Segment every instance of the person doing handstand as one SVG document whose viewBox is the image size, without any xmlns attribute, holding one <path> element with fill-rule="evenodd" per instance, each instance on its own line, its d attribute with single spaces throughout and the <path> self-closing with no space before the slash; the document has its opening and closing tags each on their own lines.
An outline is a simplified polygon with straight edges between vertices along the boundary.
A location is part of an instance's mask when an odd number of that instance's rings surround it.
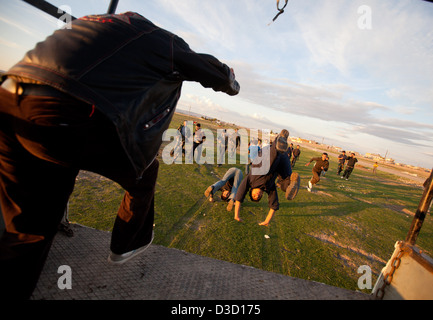
<svg viewBox="0 0 433 320">
<path fill-rule="evenodd" d="M 241 222 L 240 214 L 241 204 L 244 200 L 247 193 L 249 192 L 250 199 L 255 202 L 260 201 L 265 191 L 268 195 L 268 201 L 269 211 L 265 220 L 258 225 L 267 226 L 271 220 L 274 214 L 279 208 L 279 204 L 276 184 L 275 180 L 279 175 L 279 183 L 281 188 L 285 193 L 286 200 L 291 200 L 295 198 L 299 189 L 300 178 L 298 173 L 292 173 L 288 156 L 287 151 L 288 146 L 287 142 L 288 130 L 283 130 L 271 146 L 267 146 L 261 150 L 261 154 L 266 151 L 270 157 L 267 159 L 262 159 L 260 164 L 253 160 L 252 169 L 259 167 L 265 161 L 269 161 L 270 167 L 266 174 L 258 175 L 254 175 L 252 170 L 242 181 L 238 189 L 235 199 L 235 214 L 234 219 Z"/>
<path fill-rule="evenodd" d="M 233 207 L 235 197 L 239 186 L 242 180 L 243 176 L 242 171 L 237 168 L 233 167 L 228 169 L 223 178 L 207 188 L 204 194 L 212 203 L 214 201 L 213 196 L 217 191 L 221 190 L 221 199 L 224 201 L 228 201 L 227 211 L 231 211 Z"/>
</svg>

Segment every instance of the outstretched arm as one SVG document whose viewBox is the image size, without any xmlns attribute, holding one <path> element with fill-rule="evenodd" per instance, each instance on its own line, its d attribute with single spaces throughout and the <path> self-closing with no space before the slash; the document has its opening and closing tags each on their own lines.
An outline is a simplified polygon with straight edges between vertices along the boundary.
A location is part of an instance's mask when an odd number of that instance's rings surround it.
<svg viewBox="0 0 433 320">
<path fill-rule="evenodd" d="M 271 208 L 270 209 L 266 218 L 264 222 L 259 223 L 259 225 L 266 226 L 268 225 L 272 218 L 276 210 L 275 210 Z"/>
<path fill-rule="evenodd" d="M 239 84 L 235 79 L 234 70 L 223 63 L 213 56 L 208 54 L 202 54 L 196 53 L 189 48 L 188 44 L 179 37 L 175 36 L 173 46 L 173 51 L 174 67 L 186 80 L 199 82 L 203 86 L 207 88 L 211 88 L 216 91 L 221 91 L 231 95 L 235 95 L 239 93 L 240 88 Z"/>
</svg>

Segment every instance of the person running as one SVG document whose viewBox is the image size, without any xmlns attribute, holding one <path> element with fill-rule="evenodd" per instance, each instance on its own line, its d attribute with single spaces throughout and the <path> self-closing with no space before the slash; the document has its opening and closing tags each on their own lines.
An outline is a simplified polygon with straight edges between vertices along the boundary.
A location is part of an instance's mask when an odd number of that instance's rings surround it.
<svg viewBox="0 0 433 320">
<path fill-rule="evenodd" d="M 341 154 L 338 157 L 338 168 L 337 175 L 340 175 L 344 168 L 344 165 L 348 157 L 347 156 L 344 150 L 343 150 Z"/>
<path fill-rule="evenodd" d="M 344 178 L 347 180 L 348 180 L 355 166 L 355 165 L 358 161 L 358 159 L 356 157 L 355 153 L 351 153 L 351 157 L 350 155 L 347 160 L 346 168 L 343 174 L 342 179 Z"/>
<path fill-rule="evenodd" d="M 320 176 L 322 171 L 327 171 L 329 167 L 328 153 L 323 153 L 321 157 L 315 157 L 311 158 L 309 162 L 305 166 L 309 166 L 311 162 L 316 161 L 316 162 L 312 170 L 313 176 L 309 181 L 308 184 L 307 189 L 310 193 L 312 191 L 313 185 L 317 184 L 320 180 Z"/>
<path fill-rule="evenodd" d="M 217 191 L 221 190 L 221 199 L 228 202 L 227 211 L 231 211 L 233 207 L 236 194 L 243 177 L 242 171 L 237 168 L 233 167 L 228 169 L 223 178 L 207 188 L 204 194 L 209 199 L 210 203 L 214 201 L 213 196 Z"/>
<path fill-rule="evenodd" d="M 296 162 L 299 158 L 301 153 L 300 147 L 301 146 L 297 145 L 295 150 L 294 148 L 292 154 L 293 157 L 291 161 L 291 166 L 293 170 L 294 167 Z"/>
</svg>

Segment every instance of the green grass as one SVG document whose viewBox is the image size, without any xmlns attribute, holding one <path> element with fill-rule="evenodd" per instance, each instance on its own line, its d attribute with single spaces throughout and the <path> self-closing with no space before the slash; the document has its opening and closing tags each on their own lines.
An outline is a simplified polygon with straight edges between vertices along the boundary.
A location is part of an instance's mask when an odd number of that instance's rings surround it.
<svg viewBox="0 0 433 320">
<path fill-rule="evenodd" d="M 374 176 L 369 169 L 356 166 L 349 181 L 343 180 L 336 175 L 337 161 L 332 156 L 330 169 L 311 194 L 305 188 L 311 176 L 312 163 L 308 168 L 304 165 L 313 156 L 318 156 L 322 153 L 302 148 L 301 156 L 293 170 L 301 175 L 301 190 L 293 201 L 285 201 L 283 193 L 279 190 L 280 208 L 267 228 L 257 224 L 264 220 L 268 211 L 266 195 L 259 204 L 247 200 L 242 204 L 241 215 L 244 221 L 240 223 L 233 219 L 234 211 L 226 212 L 226 202 L 209 203 L 203 194 L 206 188 L 223 176 L 228 167 L 235 166 L 244 171 L 244 164 L 224 165 L 218 169 L 215 165 L 180 164 L 166 165 L 161 160 L 155 195 L 155 244 L 181 249 L 192 253 L 254 267 L 295 277 L 312 280 L 352 290 L 357 290 L 358 266 L 369 265 L 373 272 L 373 283 L 391 255 L 396 241 L 405 239 L 413 217 L 408 212 L 415 212 L 423 192 L 422 188 L 400 183 L 397 177 L 380 171 Z M 93 174 L 85 172 L 80 174 L 70 201 L 70 220 L 97 229 L 110 231 L 124 192 L 113 182 Z M 433 253 L 433 218 L 428 214 L 416 244 L 429 254 Z M 217 125 L 201 119 L 202 127 L 217 130 Z M 176 127 L 186 116 L 176 114 L 171 126 Z"/>
</svg>

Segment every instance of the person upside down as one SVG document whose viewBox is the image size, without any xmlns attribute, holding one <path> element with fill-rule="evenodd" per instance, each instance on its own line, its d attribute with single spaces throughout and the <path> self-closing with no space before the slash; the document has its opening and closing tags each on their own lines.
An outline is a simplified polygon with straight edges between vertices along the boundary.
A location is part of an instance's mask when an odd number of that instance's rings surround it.
<svg viewBox="0 0 433 320">
<path fill-rule="evenodd" d="M 277 178 L 282 191 L 284 191 L 287 200 L 293 200 L 299 191 L 300 178 L 298 173 L 292 173 L 289 159 L 287 153 L 288 144 L 287 143 L 287 138 L 289 134 L 288 130 L 283 130 L 277 137 L 272 145 L 265 147 L 261 152 L 261 156 L 264 153 L 268 155 L 269 159 L 257 157 L 252 165 L 252 169 L 262 166 L 265 161 L 269 161 L 270 166 L 268 171 L 264 174 L 255 174 L 253 169 L 241 182 L 235 197 L 235 208 L 234 219 L 241 222 L 240 214 L 241 206 L 247 193 L 249 193 L 250 199 L 255 202 L 259 202 L 265 191 L 268 195 L 268 201 L 269 211 L 265 220 L 258 225 L 268 226 L 275 213 L 279 208 L 279 203 L 277 189 L 275 182 Z M 269 147 L 269 150 L 264 149 Z"/>
</svg>

